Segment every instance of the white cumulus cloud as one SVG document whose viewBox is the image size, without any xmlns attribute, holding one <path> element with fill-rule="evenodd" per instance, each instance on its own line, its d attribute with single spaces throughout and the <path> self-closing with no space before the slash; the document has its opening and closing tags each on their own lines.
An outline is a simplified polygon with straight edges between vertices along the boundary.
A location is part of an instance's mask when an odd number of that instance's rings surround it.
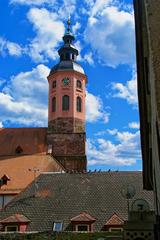
<svg viewBox="0 0 160 240">
<path fill-rule="evenodd" d="M 92 14 L 88 20 L 88 23 L 86 28 L 84 37 L 86 42 L 89 43 L 92 49 L 99 60 L 100 61 L 107 66 L 116 67 L 120 64 L 126 64 L 133 65 L 135 62 L 135 48 L 134 25 L 134 14 L 123 10 L 119 10 L 117 6 L 109 6 L 105 7 L 108 1 L 101 1 L 97 1 L 98 9 L 100 8 L 101 10 L 98 15 L 94 15 L 98 12 L 96 11 L 95 4 L 91 11 Z"/>
<path fill-rule="evenodd" d="M 96 0 L 94 4 L 93 3 L 92 1 L 90 6 L 93 6 L 91 10 L 91 16 L 94 16 L 98 13 L 100 13 L 98 12 L 102 10 L 107 7 L 108 7 L 109 3 L 113 2 L 113 0 Z"/>
<path fill-rule="evenodd" d="M 35 37 L 30 44 L 29 48 L 30 50 L 30 55 L 33 60 L 38 62 L 41 61 L 45 61 L 49 58 L 54 60 L 57 56 L 57 49 L 55 49 L 58 45 L 61 40 L 62 40 L 62 36 L 64 35 L 64 27 L 63 23 L 59 19 L 57 14 L 53 12 L 51 12 L 44 8 L 38 9 L 40 8 L 31 8 L 28 13 L 28 17 L 29 21 L 33 24 L 33 27 L 36 33 Z"/>
<path fill-rule="evenodd" d="M 140 133 L 138 130 L 136 133 L 124 132 L 120 132 L 116 130 L 117 131 L 112 132 L 111 135 L 114 135 L 114 141 L 111 141 L 104 138 L 99 138 L 95 140 L 88 139 L 87 142 L 87 148 L 88 160 L 89 166 L 97 165 L 102 165 L 123 166 L 130 166 L 136 164 L 137 160 L 141 160 L 140 141 Z"/>
<path fill-rule="evenodd" d="M 98 96 L 93 95 L 92 93 L 86 92 L 86 120 L 89 122 L 97 122 L 95 121 L 101 120 L 106 123 L 109 121 L 109 113 L 104 110 L 103 102 L 102 101 L 100 97 Z"/>
<path fill-rule="evenodd" d="M 140 125 L 139 122 L 130 122 L 128 125 L 129 128 L 134 129 L 139 129 Z"/>
<path fill-rule="evenodd" d="M 1 37 L 0 38 L 0 53 L 3 57 L 4 54 L 4 56 L 8 54 L 8 55 L 12 56 L 19 57 L 22 55 L 23 51 L 22 47 L 18 44 L 7 40 Z"/>
<path fill-rule="evenodd" d="M 84 60 L 90 64 L 90 65 L 94 65 L 94 60 L 92 52 L 88 52 L 90 53 L 86 53 L 83 58 L 83 60 Z"/>
<path fill-rule="evenodd" d="M 13 4 L 29 5 L 34 5 L 39 6 L 43 4 L 48 3 L 50 4 L 51 3 L 51 0 L 10 0 L 10 3 Z M 55 1 L 53 0 L 52 0 L 53 3 Z"/>
<path fill-rule="evenodd" d="M 120 98 L 125 100 L 129 103 L 128 104 L 134 105 L 132 106 L 137 106 L 138 101 L 137 88 L 137 78 L 136 73 L 134 73 L 132 79 L 128 81 L 124 84 L 120 83 L 113 83 L 113 90 L 114 92 L 113 97 Z"/>
<path fill-rule="evenodd" d="M 1 111 L 0 120 L 2 122 L 9 121 L 13 123 L 17 123 L 25 125 L 34 126 L 47 126 L 48 108 L 48 86 L 47 77 L 49 73 L 49 69 L 44 65 L 40 64 L 35 68 L 30 71 L 26 72 L 22 72 L 15 76 L 12 76 L 9 85 L 2 89 L 2 92 L 0 92 L 0 107 Z"/>
</svg>

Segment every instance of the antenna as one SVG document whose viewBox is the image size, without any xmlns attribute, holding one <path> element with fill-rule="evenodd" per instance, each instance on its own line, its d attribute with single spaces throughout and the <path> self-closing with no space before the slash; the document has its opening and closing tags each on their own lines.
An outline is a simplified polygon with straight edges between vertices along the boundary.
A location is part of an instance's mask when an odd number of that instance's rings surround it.
<svg viewBox="0 0 160 240">
<path fill-rule="evenodd" d="M 130 208 L 129 204 L 129 200 L 130 200 L 135 196 L 136 192 L 136 190 L 134 186 L 132 185 L 124 185 L 121 190 L 121 194 L 123 197 L 124 198 L 127 200 L 127 203 L 128 215 L 129 218 L 129 208 Z"/>
<path fill-rule="evenodd" d="M 33 172 L 34 176 L 34 198 L 36 195 L 36 188 L 38 188 L 37 181 L 36 183 L 37 172 L 38 172 L 41 170 L 35 167 L 34 168 L 30 169 L 32 168 L 27 169 L 32 172 Z"/>
</svg>

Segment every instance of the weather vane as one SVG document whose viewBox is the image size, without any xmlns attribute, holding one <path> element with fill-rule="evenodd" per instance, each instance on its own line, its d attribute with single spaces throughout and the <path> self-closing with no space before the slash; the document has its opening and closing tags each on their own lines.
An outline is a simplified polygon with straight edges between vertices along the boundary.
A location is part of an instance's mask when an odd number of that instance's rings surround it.
<svg viewBox="0 0 160 240">
<path fill-rule="evenodd" d="M 70 27 L 71 25 L 70 16 L 70 14 L 68 18 L 67 25 L 68 25 L 67 32 L 70 33 Z"/>
</svg>

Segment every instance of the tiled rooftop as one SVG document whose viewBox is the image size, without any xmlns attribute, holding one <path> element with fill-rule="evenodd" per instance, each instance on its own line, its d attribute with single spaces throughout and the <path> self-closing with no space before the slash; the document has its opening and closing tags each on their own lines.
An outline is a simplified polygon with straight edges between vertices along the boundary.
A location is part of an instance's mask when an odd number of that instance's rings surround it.
<svg viewBox="0 0 160 240">
<path fill-rule="evenodd" d="M 0 177 L 6 175 L 11 179 L 7 183 L 7 185 L 3 185 L 0 190 L 0 194 L 16 194 L 23 190 L 26 186 L 34 180 L 34 176 L 33 169 L 38 169 L 36 176 L 37 176 L 42 172 L 47 171 L 58 172 L 64 170 L 57 161 L 49 155 L 46 154 L 47 149 L 46 140 L 47 128 L 4 128 L 6 129 L 0 128 Z M 18 154 L 16 151 L 16 149 L 21 150 Z"/>
<path fill-rule="evenodd" d="M 152 192 L 144 191 L 142 189 L 142 172 L 94 172 L 92 173 L 51 173 L 41 174 L 36 181 L 36 185 L 33 183 L 10 203 L 6 207 L 0 214 L 0 219 L 6 218 L 16 213 L 24 215 L 31 221 L 28 227 L 28 231 L 49 231 L 53 229 L 53 222 L 58 220 L 63 221 L 63 231 L 71 230 L 71 219 L 83 212 L 86 212 L 95 218 L 94 227 L 95 231 L 100 231 L 115 212 L 121 219 L 126 220 L 127 218 L 127 201 L 121 196 L 121 191 L 125 184 L 131 184 L 135 186 L 136 190 L 136 194 L 130 202 L 130 206 L 132 201 L 138 198 L 145 198 L 149 203 L 152 210 L 153 208 L 153 199 Z M 37 195 L 34 195 L 35 191 Z"/>
</svg>

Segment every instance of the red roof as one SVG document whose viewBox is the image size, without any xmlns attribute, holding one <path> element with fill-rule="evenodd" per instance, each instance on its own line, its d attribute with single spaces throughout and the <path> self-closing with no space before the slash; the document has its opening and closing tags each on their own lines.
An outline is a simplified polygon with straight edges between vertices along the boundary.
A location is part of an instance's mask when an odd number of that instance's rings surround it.
<svg viewBox="0 0 160 240">
<path fill-rule="evenodd" d="M 96 220 L 96 219 L 86 212 L 84 212 L 80 213 L 80 214 L 76 216 L 71 219 L 72 223 L 73 221 L 76 222 L 92 222 Z"/>
<path fill-rule="evenodd" d="M 23 215 L 19 214 L 15 214 L 13 215 L 1 220 L 0 223 L 4 223 L 2 224 L 7 223 L 26 223 L 31 221 L 26 217 Z"/>
<path fill-rule="evenodd" d="M 121 218 L 115 213 L 107 220 L 108 221 L 104 224 L 108 226 L 109 226 L 113 225 L 111 226 L 116 225 L 123 225 L 124 224 L 124 220 Z"/>
<path fill-rule="evenodd" d="M 46 135 L 47 137 L 47 128 L 0 128 L 0 178 L 5 175 L 11 179 L 7 183 L 7 185 L 3 185 L 0 190 L 0 194 L 16 194 L 23 190 L 30 183 L 34 180 L 34 176 L 33 169 L 40 169 L 36 174 L 37 177 L 41 172 L 59 172 L 64 170 L 60 164 L 52 157 L 46 154 L 47 148 Z M 31 169 L 31 171 L 28 170 Z"/>
<path fill-rule="evenodd" d="M 19 148 L 23 149 L 22 154 L 35 154 L 39 153 L 46 152 L 47 148 L 46 141 L 47 128 L 0 128 L 0 156 L 10 156 L 17 155 L 16 153 L 16 149 Z"/>
<path fill-rule="evenodd" d="M 26 155 L 17 157 L 15 156 L 10 158 L 8 157 L 4 158 L 0 157 L 0 176 L 3 176 L 5 173 L 10 179 L 11 180 L 7 182 L 7 185 L 3 185 L 0 189 L 0 194 L 16 194 L 23 190 L 30 183 L 34 180 L 34 174 L 33 169 L 37 169 L 36 176 L 37 176 L 42 172 L 61 172 L 63 169 L 56 160 L 49 155 L 48 155 L 44 154 Z"/>
</svg>

